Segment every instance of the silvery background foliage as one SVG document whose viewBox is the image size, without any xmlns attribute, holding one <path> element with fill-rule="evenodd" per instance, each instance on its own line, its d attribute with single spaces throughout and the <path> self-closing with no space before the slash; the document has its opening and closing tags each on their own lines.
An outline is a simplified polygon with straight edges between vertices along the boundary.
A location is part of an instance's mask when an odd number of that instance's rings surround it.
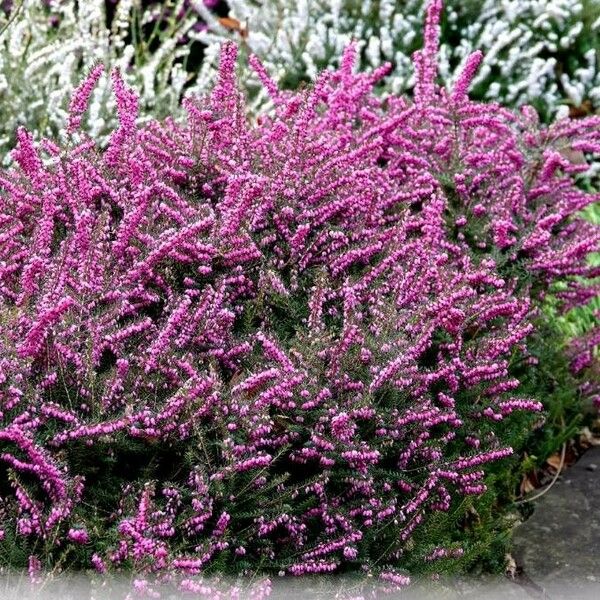
<svg viewBox="0 0 600 600">
<path fill-rule="evenodd" d="M 4 156 L 13 143 L 16 126 L 24 125 L 44 136 L 58 131 L 64 124 L 70 92 L 98 60 L 108 68 L 119 67 L 127 80 L 141 95 L 142 119 L 150 113 L 158 118 L 175 113 L 182 94 L 202 94 L 214 79 L 220 44 L 225 38 L 239 41 L 243 54 L 256 53 L 281 86 L 291 88 L 312 79 L 320 69 L 336 66 L 343 49 L 353 38 L 361 45 L 361 67 L 369 68 L 391 60 L 395 69 L 386 82 L 386 90 L 395 93 L 412 89 L 413 82 L 411 54 L 420 44 L 425 2 L 421 0 L 232 0 L 220 3 L 221 12 L 239 21 L 247 35 L 223 26 L 213 11 L 219 0 L 167 0 L 159 3 L 145 0 L 3 0 L 0 25 L 0 153 Z M 473 95 L 511 105 L 533 103 L 547 119 L 566 113 L 569 104 L 579 105 L 586 101 L 596 108 L 600 105 L 600 0 L 446 0 L 440 72 L 449 85 L 468 54 L 479 47 L 486 57 L 474 84 Z M 116 121 L 107 75 L 93 95 L 88 122 L 90 134 L 103 139 Z M 259 110 L 266 98 L 242 59 L 240 67 L 247 91 L 254 97 L 254 107 Z M 151 43 L 140 34 L 142 30 L 154 31 Z M 204 43 L 201 54 L 192 50 Z M 161 22 L 161 27 L 153 30 L 152 23 Z"/>
<path fill-rule="evenodd" d="M 600 71 L 598 67 L 600 42 L 600 0 L 446 0 L 444 21 L 442 25 L 441 73 L 450 85 L 466 58 L 474 50 L 481 49 L 485 55 L 483 65 L 474 83 L 475 96 L 512 105 L 531 103 L 549 116 L 554 116 L 565 101 L 578 105 L 588 98 L 597 107 L 600 103 Z M 313 77 L 322 68 L 336 64 L 341 52 L 351 39 L 357 39 L 362 46 L 362 66 L 375 66 L 390 60 L 395 68 L 388 81 L 390 91 L 395 93 L 409 89 L 413 86 L 412 52 L 420 46 L 425 4 L 422 0 L 230 0 L 231 15 L 248 26 L 247 45 L 286 86 L 293 87 L 301 80 Z M 211 44 L 227 36 L 235 38 L 235 33 L 219 29 L 212 21 L 210 30 L 200 36 Z"/>
<path fill-rule="evenodd" d="M 181 43 L 199 21 L 198 13 L 184 6 L 184 0 L 167 0 L 161 7 L 153 6 L 143 9 L 141 0 L 121 0 L 111 3 L 104 0 L 54 0 L 46 3 L 39 0 L 18 0 L 12 4 L 8 22 L 4 14 L 4 30 L 0 37 L 0 152 L 4 153 L 12 144 L 16 127 L 23 125 L 41 135 L 53 134 L 64 125 L 71 93 L 94 64 L 101 61 L 107 67 L 105 74 L 113 67 L 120 68 L 127 82 L 138 90 L 143 112 L 160 117 L 175 111 L 187 76 L 182 66 L 190 48 L 190 42 Z M 117 122 L 107 74 L 92 96 L 88 125 L 93 136 L 104 137 Z M 152 52 L 148 51 L 148 45 L 131 35 L 132 27 L 138 29 L 144 24 L 154 22 L 162 11 L 164 28 Z M 107 17 L 107 7 L 115 12 L 109 24 Z"/>
</svg>

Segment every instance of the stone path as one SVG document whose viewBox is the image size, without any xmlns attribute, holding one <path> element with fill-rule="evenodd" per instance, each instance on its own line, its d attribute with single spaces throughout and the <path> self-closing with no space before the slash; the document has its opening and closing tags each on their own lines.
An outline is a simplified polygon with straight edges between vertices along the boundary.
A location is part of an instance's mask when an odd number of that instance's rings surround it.
<svg viewBox="0 0 600 600">
<path fill-rule="evenodd" d="M 553 599 L 558 598 L 590 598 L 600 600 L 600 447 L 587 451 L 575 465 L 567 469 L 549 492 L 535 502 L 535 511 L 529 519 L 514 530 L 514 557 L 524 573 L 519 582 L 532 597 Z"/>
</svg>

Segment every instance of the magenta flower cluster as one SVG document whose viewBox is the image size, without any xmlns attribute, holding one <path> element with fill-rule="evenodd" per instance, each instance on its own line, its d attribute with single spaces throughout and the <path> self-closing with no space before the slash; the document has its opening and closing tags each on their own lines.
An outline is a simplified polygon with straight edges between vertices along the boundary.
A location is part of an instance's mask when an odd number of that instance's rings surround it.
<svg viewBox="0 0 600 600">
<path fill-rule="evenodd" d="M 224 45 L 218 81 L 210 97 L 186 101 L 187 119 L 135 127 L 137 100 L 116 71 L 112 74 L 120 125 L 103 151 L 78 128 L 99 68 L 78 88 L 72 103 L 66 145 L 46 140 L 36 147 L 27 131 L 19 130 L 14 167 L 0 175 L 0 456 L 12 485 L 3 491 L 0 528 L 28 548 L 76 546 L 90 551 L 88 566 L 100 572 L 128 565 L 143 573 L 198 575 L 218 564 L 242 571 L 268 565 L 289 574 L 329 573 L 350 566 L 381 568 L 384 581 L 406 585 L 401 558 L 427 519 L 485 491 L 485 466 L 512 455 L 496 428 L 516 411 L 541 411 L 541 403 L 520 396 L 510 360 L 524 355 L 538 299 L 560 281 L 567 305 L 588 299 L 595 271 L 586 265 L 587 254 L 598 248 L 600 232 L 574 215 L 595 198 L 576 187 L 573 178 L 582 167 L 569 163 L 565 150 L 592 152 L 600 150 L 598 118 L 540 129 L 529 111 L 520 115 L 469 101 L 465 92 L 481 57 L 474 55 L 450 95 L 434 84 L 440 2 L 430 3 L 424 48 L 415 58 L 418 82 L 415 99 L 381 99 L 372 91 L 389 67 L 367 74 L 353 74 L 356 47 L 350 45 L 338 71 L 323 73 L 310 91 L 281 93 L 255 58 L 251 62 L 273 99 L 273 112 L 251 120 L 235 81 L 236 46 Z M 80 457 L 106 455 L 129 443 L 143 448 L 152 466 L 160 448 L 181 449 L 181 467 L 161 481 L 159 469 L 144 481 L 123 482 L 121 498 L 107 511 L 89 511 L 95 499 Z M 431 546 L 422 561 L 461 557 L 461 549 Z M 374 554 L 371 541 L 391 533 L 391 539 Z M 31 555 L 32 571 L 48 557 Z M 511 268 L 516 265 L 529 275 L 522 279 Z"/>
</svg>

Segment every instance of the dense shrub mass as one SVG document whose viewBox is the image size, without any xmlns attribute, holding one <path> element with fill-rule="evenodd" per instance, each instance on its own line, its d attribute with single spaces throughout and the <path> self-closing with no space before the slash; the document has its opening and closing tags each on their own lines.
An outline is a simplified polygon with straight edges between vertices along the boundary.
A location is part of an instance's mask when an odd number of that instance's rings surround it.
<svg viewBox="0 0 600 600">
<path fill-rule="evenodd" d="M 566 102 L 578 105 L 587 102 L 596 107 L 600 107 L 600 71 L 599 62 L 600 2 L 596 0 L 448 0 L 441 44 L 440 72 L 449 89 L 460 74 L 469 55 L 478 48 L 485 54 L 482 66 L 473 81 L 473 97 L 514 105 L 533 104 L 546 117 L 553 117 Z M 276 0 L 228 0 L 230 15 L 248 26 L 247 45 L 284 84 L 294 89 L 299 82 L 316 76 L 319 70 L 337 64 L 343 48 L 353 39 L 360 42 L 362 63 L 376 68 L 384 61 L 391 61 L 395 68 L 385 83 L 394 93 L 405 92 L 413 87 L 415 78 L 410 55 L 422 44 L 421 25 L 427 3 L 423 0 L 303 0 L 296 2 Z M 209 18 L 209 30 L 201 34 L 209 43 L 237 35 L 236 31 L 226 31 Z"/>
<path fill-rule="evenodd" d="M 544 299 L 548 291 L 554 291 L 564 311 L 585 304 L 598 295 L 599 265 L 590 261 L 590 255 L 599 249 L 600 229 L 582 216 L 581 211 L 597 202 L 600 194 L 578 189 L 577 177 L 588 170 L 587 156 L 597 155 L 600 150 L 600 117 L 578 120 L 561 119 L 549 128 L 540 128 L 538 114 L 529 106 L 516 113 L 505 110 L 499 104 L 469 102 L 466 96 L 467 86 L 484 57 L 478 52 L 471 54 L 451 93 L 446 94 L 432 84 L 436 64 L 431 60 L 437 49 L 437 37 L 433 32 L 439 23 L 430 14 L 429 39 L 425 39 L 425 51 L 416 53 L 417 75 L 414 104 L 403 98 L 390 98 L 384 120 L 396 117 L 403 125 L 387 135 L 388 146 L 384 157 L 393 171 L 407 182 L 418 180 L 424 170 L 434 175 L 447 195 L 446 222 L 452 238 L 469 248 L 477 255 L 492 257 L 501 273 L 519 281 L 519 286 L 537 301 Z M 577 367 L 590 366 L 593 344 L 578 345 L 588 351 Z"/>
<path fill-rule="evenodd" d="M 273 571 L 297 575 L 363 568 L 401 585 L 409 580 L 402 571 L 461 557 L 458 530 L 424 543 L 419 534 L 441 514 L 465 515 L 468 500 L 486 492 L 486 467 L 513 454 L 506 442 L 521 413 L 538 413 L 543 404 L 521 392 L 517 366 L 535 362 L 526 345 L 545 295 L 556 292 L 566 305 L 583 303 L 593 294 L 597 271 L 586 266 L 587 255 L 598 248 L 598 230 L 575 213 L 598 198 L 577 188 L 572 178 L 584 167 L 572 158 L 600 150 L 599 118 L 540 128 L 529 110 L 520 114 L 470 101 L 465 95 L 482 55 L 474 53 L 450 94 L 435 84 L 440 2 L 430 3 L 423 50 L 415 56 L 417 79 L 414 102 L 398 97 L 383 102 L 372 90 L 388 69 L 355 75 L 356 45 L 347 48 L 338 71 L 322 73 L 312 89 L 293 93 L 279 91 L 255 57 L 250 62 L 274 102 L 272 112 L 250 119 L 235 79 L 236 46 L 223 46 L 218 82 L 209 97 L 185 101 L 187 122 L 170 119 L 136 127 L 139 101 L 115 69 L 111 75 L 119 122 L 105 150 L 79 128 L 102 67 L 96 67 L 72 98 L 65 145 L 44 140 L 38 148 L 24 128 L 19 130 L 14 167 L 0 175 L 0 442 L 3 470 L 0 511 L 2 557 L 14 565 L 53 566 L 68 556 L 73 565 L 99 570 L 132 566 L 137 572 L 190 575 L 213 571 Z M 591 356 L 597 336 L 589 335 L 576 351 Z M 578 370 L 590 361 L 578 358 Z"/>
</svg>

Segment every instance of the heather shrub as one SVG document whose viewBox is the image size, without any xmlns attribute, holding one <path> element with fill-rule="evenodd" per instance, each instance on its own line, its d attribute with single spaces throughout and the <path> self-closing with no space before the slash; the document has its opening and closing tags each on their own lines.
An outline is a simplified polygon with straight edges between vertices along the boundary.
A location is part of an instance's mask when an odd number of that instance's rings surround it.
<svg viewBox="0 0 600 600">
<path fill-rule="evenodd" d="M 384 119 L 399 118 L 403 125 L 388 135 L 389 146 L 385 156 L 390 168 L 407 182 L 422 175 L 423 170 L 434 175 L 448 196 L 446 220 L 451 237 L 477 254 L 493 258 L 501 274 L 515 279 L 532 298 L 541 302 L 549 296 L 563 311 L 584 305 L 598 295 L 598 262 L 591 257 L 599 248 L 600 228 L 582 213 L 599 201 L 600 194 L 579 185 L 578 177 L 588 171 L 587 157 L 597 156 L 600 151 L 600 117 L 578 120 L 562 119 L 548 127 L 540 127 L 537 114 L 529 106 L 516 113 L 507 111 L 497 104 L 481 104 L 468 101 L 466 89 L 483 58 L 479 52 L 473 53 L 466 63 L 465 71 L 450 94 L 435 86 L 435 64 L 441 3 L 430 6 L 424 51 L 416 54 L 417 78 L 414 103 L 402 98 L 390 98 Z M 590 353 L 575 366 L 575 370 L 591 365 Z M 589 350 L 594 344 L 584 344 Z"/>
<path fill-rule="evenodd" d="M 414 103 L 397 98 L 384 102 L 372 91 L 387 69 L 354 75 L 355 45 L 346 50 L 339 71 L 322 73 L 311 90 L 280 92 L 256 58 L 250 61 L 274 101 L 271 113 L 250 118 L 235 79 L 236 46 L 223 46 L 218 82 L 209 97 L 185 100 L 186 122 L 168 118 L 137 127 L 138 99 L 115 70 L 111 76 L 120 122 L 104 149 L 80 128 L 101 67 L 96 67 L 72 98 L 64 145 L 46 139 L 39 145 L 21 128 L 12 168 L 0 175 L 0 341 L 1 457 L 6 476 L 0 482 L 0 555 L 5 563 L 36 568 L 64 564 L 99 570 L 126 568 L 145 573 L 192 575 L 214 571 L 302 574 L 364 569 L 402 586 L 409 572 L 434 572 L 471 565 L 485 544 L 491 560 L 499 561 L 496 535 L 469 520 L 474 513 L 504 534 L 500 519 L 516 457 L 510 444 L 522 442 L 543 404 L 524 392 L 537 359 L 528 347 L 544 295 L 563 284 L 562 301 L 580 302 L 588 292 L 585 255 L 598 244 L 597 234 L 574 214 L 593 198 L 572 185 L 566 164 L 549 165 L 543 152 L 555 141 L 592 152 L 598 135 L 597 121 L 561 122 L 553 130 L 540 129 L 529 116 L 523 131 L 518 115 L 468 101 L 465 92 L 474 70 L 477 54 L 450 95 L 434 85 L 439 2 L 430 7 L 424 51 L 416 57 L 418 84 Z"/>
<path fill-rule="evenodd" d="M 600 273 L 597 255 L 600 231 L 592 216 L 600 196 L 589 183 L 582 185 L 582 177 L 589 173 L 589 165 L 600 153 L 600 118 L 594 117 L 578 120 L 562 119 L 547 127 L 540 126 L 538 115 L 528 106 L 515 113 L 497 105 L 471 102 L 465 94 L 483 57 L 477 51 L 468 58 L 464 72 L 450 93 L 435 85 L 441 3 L 429 5 L 424 51 L 415 56 L 417 74 L 414 101 L 390 97 L 384 119 L 395 115 L 403 124 L 389 135 L 385 159 L 398 176 L 410 182 L 422 176 L 423 171 L 433 174 L 447 195 L 446 224 L 450 237 L 479 257 L 492 258 L 502 276 L 517 282 L 517 292 L 529 295 L 537 309 L 534 326 L 545 335 L 529 339 L 529 349 L 539 366 L 518 374 L 521 381 L 534 390 L 538 389 L 550 412 L 544 435 L 554 441 L 532 449 L 543 460 L 572 433 L 588 403 L 598 399 L 598 286 Z"/>
</svg>

